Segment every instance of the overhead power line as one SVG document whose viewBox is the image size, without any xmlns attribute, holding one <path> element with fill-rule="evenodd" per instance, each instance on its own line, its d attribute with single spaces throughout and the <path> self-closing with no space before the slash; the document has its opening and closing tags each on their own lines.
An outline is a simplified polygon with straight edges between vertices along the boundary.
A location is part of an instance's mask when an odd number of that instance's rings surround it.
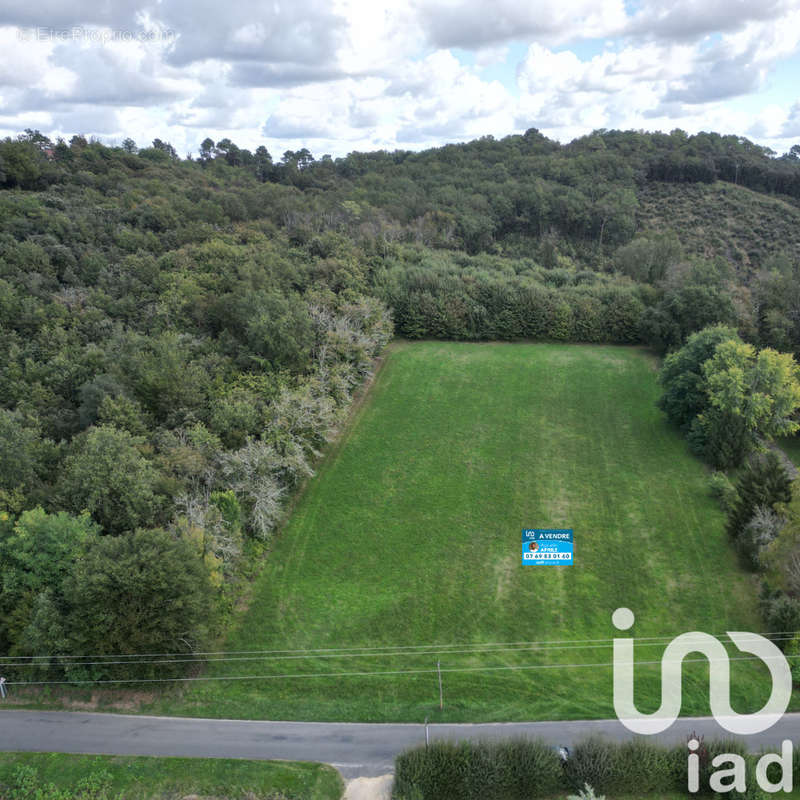
<svg viewBox="0 0 800 800">
<path fill-rule="evenodd" d="M 386 646 L 356 646 L 332 648 L 260 650 L 204 651 L 165 653 L 100 654 L 83 655 L 56 654 L 25 656 L 8 656 L 2 658 L 2 663 L 11 665 L 30 661 L 108 659 L 134 659 L 178 657 L 192 656 L 191 660 L 208 660 L 200 657 L 211 656 L 321 654 L 347 654 L 366 655 L 373 652 L 392 654 L 413 654 L 417 651 L 430 650 L 439 653 L 449 652 L 454 648 L 506 648 L 580 649 L 594 645 L 613 646 L 614 639 L 623 637 L 576 640 L 536 640 L 515 642 L 430 644 Z M 677 634 L 633 638 L 637 644 L 654 644 L 670 642 Z M 783 631 L 757 634 L 763 637 L 777 641 L 782 640 L 775 637 L 794 638 L 800 631 Z M 716 638 L 726 638 L 728 633 L 714 634 Z"/>
<path fill-rule="evenodd" d="M 312 652 L 308 655 L 239 655 L 205 658 L 200 656 L 187 658 L 130 660 L 111 660 L 119 657 L 110 656 L 107 660 L 71 661 L 60 666 L 148 665 L 177 664 L 200 664 L 260 661 L 280 661 L 322 659 L 415 657 L 449 655 L 469 655 L 520 652 L 548 652 L 556 650 L 612 648 L 614 643 L 581 645 L 536 645 L 503 647 L 478 645 L 459 650 L 445 649 L 433 649 L 425 651 L 389 651 L 343 652 L 329 653 Z M 61 660 L 60 656 L 34 658 L 48 658 L 49 661 L 30 661 L 16 662 L 0 658 L 0 666 L 21 668 L 46 667 Z M 660 646 L 663 641 L 642 641 L 634 640 L 645 647 Z M 773 642 L 791 640 L 794 636 L 774 636 Z"/>
<path fill-rule="evenodd" d="M 421 674 L 437 674 L 437 667 L 408 670 L 370 671 L 359 671 L 331 673 L 306 673 L 230 676 L 207 676 L 164 678 L 118 679 L 37 681 L 8 681 L 6 685 L 27 686 L 52 685 L 84 685 L 162 683 L 216 681 L 270 680 L 279 679 L 363 677 Z M 616 665 L 612 662 L 532 665 L 510 665 L 479 667 L 459 667 L 441 668 L 441 673 L 462 673 L 500 671 L 527 671 L 532 670 L 584 668 L 610 668 Z M 795 659 L 800 656 L 781 656 L 762 658 L 755 656 L 729 657 L 725 661 L 758 661 L 762 663 L 780 658 Z M 723 659 L 704 658 L 682 659 L 679 663 L 721 663 Z M 649 666 L 663 664 L 662 660 L 623 662 L 618 665 Z"/>
</svg>

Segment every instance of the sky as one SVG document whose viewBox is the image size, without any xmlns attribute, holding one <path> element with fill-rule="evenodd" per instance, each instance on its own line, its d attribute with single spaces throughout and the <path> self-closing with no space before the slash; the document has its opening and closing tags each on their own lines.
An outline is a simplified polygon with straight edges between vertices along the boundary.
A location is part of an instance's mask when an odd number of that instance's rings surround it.
<svg viewBox="0 0 800 800">
<path fill-rule="evenodd" d="M 4 0 L 0 17 L 0 136 L 13 135 L 32 127 L 54 138 L 78 133 L 117 145 L 128 136 L 144 147 L 157 137 L 172 143 L 181 154 L 197 153 L 201 140 L 227 138 L 250 150 L 262 144 L 278 159 L 285 150 L 307 147 L 315 155 L 343 156 L 354 150 L 418 149 L 490 135 L 498 138 L 534 127 L 562 143 L 597 129 L 716 131 L 741 135 L 782 153 L 800 141 L 800 0 L 415 0 L 252 0 L 223 2 L 207 0 Z"/>
</svg>

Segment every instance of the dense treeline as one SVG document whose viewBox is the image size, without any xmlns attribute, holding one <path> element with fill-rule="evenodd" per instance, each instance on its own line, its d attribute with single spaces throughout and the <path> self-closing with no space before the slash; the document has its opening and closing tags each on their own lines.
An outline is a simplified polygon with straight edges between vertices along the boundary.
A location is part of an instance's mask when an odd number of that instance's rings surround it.
<svg viewBox="0 0 800 800">
<path fill-rule="evenodd" d="M 797 471 L 780 450 L 769 445 L 775 438 L 795 434 L 800 426 L 796 418 L 800 403 L 800 368 L 792 355 L 768 348 L 758 351 L 750 344 L 744 343 L 733 328 L 717 325 L 692 334 L 684 346 L 666 357 L 659 377 L 665 390 L 659 402 L 670 421 L 682 429 L 694 451 L 719 471 L 712 473 L 711 488 L 727 515 L 727 532 L 745 567 L 761 575 L 761 601 L 766 630 L 781 633 L 777 643 L 795 657 L 800 651 L 800 571 L 800 482 L 789 475 Z M 722 470 L 739 469 L 735 486 Z M 793 673 L 800 676 L 800 666 L 792 665 Z"/>
<path fill-rule="evenodd" d="M 42 189 L 81 174 L 81 181 L 98 184 L 98 175 L 123 167 L 140 170 L 147 165 L 193 164 L 226 181 L 236 194 L 220 198 L 224 213 L 234 220 L 264 213 L 253 208 L 253 194 L 241 195 L 243 176 L 296 188 L 305 194 L 301 203 L 290 203 L 281 208 L 284 223 L 300 237 L 331 228 L 364 234 L 379 232 L 387 239 L 403 238 L 428 245 L 475 252 L 490 251 L 534 254 L 544 266 L 550 266 L 559 248 L 599 260 L 630 239 L 637 230 L 638 195 L 649 182 L 704 183 L 723 181 L 757 191 L 800 200 L 800 144 L 781 156 L 742 137 L 705 133 L 690 136 L 678 129 L 669 134 L 601 130 L 562 146 L 533 130 L 499 140 L 490 137 L 415 153 L 408 151 L 356 153 L 335 160 L 327 155 L 318 160 L 307 150 L 286 151 L 277 163 L 262 145 L 253 153 L 228 141 L 204 140 L 197 158 L 181 162 L 172 146 L 156 138 L 152 147 L 137 150 L 135 143 L 127 139 L 120 148 L 104 148 L 79 136 L 53 144 L 35 130 L 0 144 L 0 183 L 8 188 Z"/>
<path fill-rule="evenodd" d="M 715 322 L 733 327 L 743 342 L 800 352 L 800 256 L 779 241 L 751 275 L 715 254 L 688 256 L 679 231 L 639 225 L 639 194 L 650 181 L 721 179 L 744 185 L 793 198 L 800 164 L 796 150 L 780 158 L 738 137 L 601 131 L 562 147 L 533 130 L 498 141 L 490 138 L 419 153 L 354 153 L 341 160 L 288 151 L 276 162 L 262 146 L 251 153 L 228 140 L 204 142 L 197 157 L 181 159 L 168 142 L 110 147 L 78 136 L 54 143 L 34 130 L 0 143 L 0 649 L 15 656 L 47 653 L 192 650 L 212 633 L 220 612 L 229 607 L 242 571 L 278 523 L 287 499 L 306 476 L 393 329 L 407 337 L 648 343 L 663 353 L 678 347 L 694 332 Z M 119 675 L 112 666 L 80 667 L 45 658 L 35 671 L 72 677 Z M 124 620 L 116 597 L 126 592 L 126 608 L 140 608 L 140 625 Z M 119 566 L 145 577 L 126 587 Z M 102 619 L 86 614 L 86 598 L 105 610 Z"/>
<path fill-rule="evenodd" d="M 615 280 L 606 275 L 586 270 L 579 272 L 561 269 L 545 270 L 528 261 L 502 259 L 486 256 L 474 257 L 419 251 L 405 254 L 404 260 L 387 259 L 387 267 L 380 276 L 377 291 L 393 310 L 397 331 L 408 338 L 483 339 L 531 339 L 561 341 L 634 343 L 640 341 L 640 323 L 644 307 L 641 292 L 633 282 Z"/>
<path fill-rule="evenodd" d="M 296 190 L 261 185 L 247 176 L 214 179 L 197 164 L 156 161 L 80 141 L 70 146 L 69 177 L 38 192 L 13 190 L 0 195 L 3 223 L 0 239 L 0 651 L 11 656 L 50 655 L 26 667 L 5 667 L 4 673 L 19 680 L 65 675 L 70 678 L 130 677 L 130 668 L 64 662 L 59 653 L 189 652 L 205 642 L 232 598 L 248 556 L 274 531 L 294 487 L 312 473 L 315 458 L 340 423 L 351 398 L 392 333 L 390 314 L 379 300 L 365 293 L 366 275 L 344 242 L 338 258 L 314 259 L 290 243 L 266 217 L 250 227 L 237 227 L 233 220 L 271 205 L 269 194 Z M 165 667 L 138 666 L 136 677 Z"/>
</svg>

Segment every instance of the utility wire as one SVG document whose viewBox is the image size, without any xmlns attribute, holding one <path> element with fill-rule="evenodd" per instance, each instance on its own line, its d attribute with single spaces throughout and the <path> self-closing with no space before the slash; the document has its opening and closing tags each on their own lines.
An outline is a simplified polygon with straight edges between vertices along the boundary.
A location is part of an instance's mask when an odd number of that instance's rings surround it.
<svg viewBox="0 0 800 800">
<path fill-rule="evenodd" d="M 420 674 L 437 674 L 438 668 L 420 669 L 409 670 L 373 671 L 361 671 L 330 673 L 303 673 L 236 676 L 209 676 L 165 678 L 119 679 L 43 681 L 8 681 L 6 685 L 28 686 L 45 685 L 81 685 L 185 682 L 263 680 L 276 679 L 360 677 Z M 665 663 L 662 659 L 653 661 L 623 662 L 617 664 L 610 662 L 579 664 L 514 665 L 480 667 L 462 667 L 442 668 L 441 672 L 456 673 L 510 670 L 515 671 L 545 669 L 590 668 L 606 668 L 618 666 L 639 666 L 658 665 Z M 754 661 L 765 662 L 781 658 L 790 659 L 800 658 L 800 656 L 781 656 L 766 657 L 748 656 L 726 658 L 725 661 Z M 703 658 L 683 659 L 672 663 L 721 663 L 723 659 Z"/>
<path fill-rule="evenodd" d="M 350 653 L 357 651 L 362 654 L 378 651 L 387 653 L 412 654 L 417 650 L 428 650 L 444 653 L 452 649 L 466 646 L 479 648 L 563 645 L 565 648 L 596 644 L 606 644 L 611 647 L 615 639 L 624 637 L 577 640 L 551 640 L 485 643 L 477 643 L 470 645 L 465 643 L 383 646 L 356 646 L 337 648 L 296 649 L 272 650 L 205 651 L 170 653 L 99 654 L 87 655 L 70 655 L 58 654 L 27 656 L 7 656 L 2 659 L 3 664 L 13 664 L 18 661 L 43 660 L 72 660 L 118 658 L 148 658 L 185 656 L 190 655 L 194 657 L 206 656 L 303 654 Z M 670 642 L 678 634 L 646 637 L 635 637 L 635 643 L 649 643 Z M 791 638 L 800 631 L 782 631 L 756 634 L 765 638 L 782 637 Z M 717 638 L 726 637 L 727 633 L 713 635 Z"/>
<path fill-rule="evenodd" d="M 230 656 L 207 658 L 202 657 L 147 660 L 119 660 L 73 661 L 59 666 L 147 665 L 152 664 L 172 664 L 193 663 L 204 664 L 222 662 L 276 661 L 293 660 L 390 657 L 407 656 L 418 657 L 436 655 L 488 654 L 512 652 L 547 652 L 555 650 L 576 649 L 596 649 L 613 647 L 613 644 L 591 644 L 589 645 L 569 645 L 543 646 L 537 645 L 513 647 L 477 646 L 459 650 L 434 649 L 427 651 L 314 653 L 310 655 L 276 655 Z M 29 668 L 51 666 L 49 662 L 30 661 L 17 663 L 0 659 L 0 666 Z M 640 641 L 643 647 L 661 646 L 663 642 Z M 793 636 L 771 638 L 772 642 L 790 640 Z M 61 656 L 47 657 L 57 664 Z M 637 643 L 641 640 L 633 640 Z"/>
</svg>

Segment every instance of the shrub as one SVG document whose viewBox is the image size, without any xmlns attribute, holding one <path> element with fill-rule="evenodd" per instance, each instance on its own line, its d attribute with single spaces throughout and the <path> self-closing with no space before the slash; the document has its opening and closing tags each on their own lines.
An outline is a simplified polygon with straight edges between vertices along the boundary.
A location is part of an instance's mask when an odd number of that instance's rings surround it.
<svg viewBox="0 0 800 800">
<path fill-rule="evenodd" d="M 593 737 L 577 745 L 573 748 L 569 758 L 565 763 L 565 774 L 570 784 L 579 787 L 587 783 L 601 791 L 606 791 L 619 779 L 618 746 L 607 740 Z"/>
<path fill-rule="evenodd" d="M 738 499 L 738 493 L 735 487 L 725 473 L 720 471 L 714 471 L 711 475 L 709 481 L 711 495 L 719 502 L 722 509 L 726 514 L 730 514 L 734 507 Z"/>
<path fill-rule="evenodd" d="M 762 550 L 771 542 L 776 539 L 784 524 L 784 520 L 772 509 L 763 505 L 755 506 L 753 515 L 743 529 L 737 543 L 740 554 L 744 562 L 753 569 L 759 569 L 763 567 L 761 556 Z"/>
<path fill-rule="evenodd" d="M 727 740 L 717 740 L 703 744 L 701 748 L 700 769 L 700 790 L 708 792 L 710 775 L 719 768 L 712 766 L 713 760 L 719 755 L 727 753 L 742 755 L 746 761 L 750 759 L 745 746 L 742 742 L 733 739 Z M 750 791 L 745 793 L 744 797 L 753 798 L 752 789 L 756 783 L 752 778 L 754 771 L 751 766 L 748 771 L 748 786 Z M 728 797 L 736 796 L 734 792 L 727 792 Z M 685 755 L 686 751 L 682 749 L 684 764 L 686 759 Z"/>
<path fill-rule="evenodd" d="M 411 800 L 411 798 L 439 798 L 439 800 L 451 800 L 467 799 L 467 795 L 463 793 L 464 786 L 463 769 L 469 746 L 443 742 L 405 752 L 396 759 L 395 768 L 394 797 L 400 800 Z"/>
<path fill-rule="evenodd" d="M 785 646 L 784 651 L 789 660 L 792 677 L 796 683 L 800 678 L 800 635 L 795 635 Z"/>
<path fill-rule="evenodd" d="M 567 800 L 605 800 L 605 795 L 597 796 L 592 786 L 585 784 L 583 789 L 579 790 L 577 795 L 572 795 L 568 796 Z"/>
<path fill-rule="evenodd" d="M 492 745 L 500 761 L 500 792 L 498 798 L 521 799 L 529 797 L 532 792 L 545 792 L 558 786 L 561 779 L 561 766 L 552 749 L 545 744 L 523 739 L 517 739 L 505 743 Z"/>
<path fill-rule="evenodd" d="M 575 745 L 568 759 L 563 763 L 552 746 L 540 740 L 521 739 L 498 742 L 439 742 L 407 751 L 398 757 L 395 767 L 394 800 L 519 800 L 527 800 L 572 791 L 571 798 L 589 800 L 600 792 L 612 795 L 657 796 L 687 793 L 687 751 L 685 746 L 668 747 L 642 739 L 619 743 L 594 736 Z M 745 754 L 744 746 L 734 741 L 717 741 L 707 744 L 703 743 L 698 752 L 700 756 L 700 792 L 708 796 L 713 757 L 723 753 Z"/>
<path fill-rule="evenodd" d="M 689 430 L 687 437 L 691 450 L 717 470 L 738 468 L 752 452 L 755 443 L 742 418 L 715 408 L 710 408 L 695 418 Z"/>
<path fill-rule="evenodd" d="M 536 740 L 518 739 L 504 742 L 464 742 L 460 743 L 440 742 L 405 752 L 396 760 L 394 797 L 403 800 L 421 799 L 454 800 L 525 800 L 531 797 L 551 795 L 564 787 L 560 760 L 554 749 L 546 743 Z"/>
<path fill-rule="evenodd" d="M 616 743 L 605 739 L 592 737 L 576 745 L 564 766 L 564 774 L 570 786 L 577 788 L 587 783 L 599 791 L 615 794 L 639 794 L 680 791 L 684 788 L 686 780 L 685 768 L 686 758 L 684 748 L 666 748 L 658 744 L 642 739 L 621 743 Z"/>
<path fill-rule="evenodd" d="M 781 592 L 777 592 L 762 599 L 762 612 L 767 630 L 773 632 L 787 632 L 800 630 L 800 601 Z"/>
<path fill-rule="evenodd" d="M 1 796 L 10 800 L 112 800 L 111 788 L 112 780 L 111 774 L 106 771 L 94 772 L 83 777 L 71 788 L 60 788 L 52 783 L 44 783 L 35 768 L 27 765 L 20 765 L 14 772 L 11 783 L 8 787 L 0 786 L 0 791 L 6 790 Z"/>
<path fill-rule="evenodd" d="M 779 460 L 775 453 L 769 452 L 760 457 L 752 459 L 737 485 L 738 498 L 734 508 L 729 516 L 727 530 L 732 539 L 737 542 L 744 532 L 745 527 L 753 516 L 757 507 L 771 508 L 776 503 L 787 503 L 791 498 L 791 481 L 786 470 Z"/>
</svg>

